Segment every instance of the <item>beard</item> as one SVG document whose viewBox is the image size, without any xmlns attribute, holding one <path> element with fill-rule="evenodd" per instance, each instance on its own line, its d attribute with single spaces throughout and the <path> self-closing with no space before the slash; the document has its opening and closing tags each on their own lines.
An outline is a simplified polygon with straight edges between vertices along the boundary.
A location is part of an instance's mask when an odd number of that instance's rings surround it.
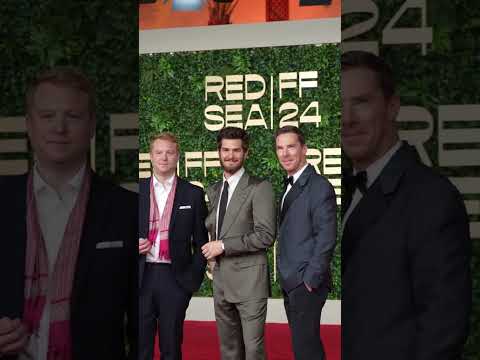
<svg viewBox="0 0 480 360">
<path fill-rule="evenodd" d="M 231 164 L 226 164 L 221 158 L 220 161 L 222 167 L 224 171 L 230 174 L 233 174 L 237 172 L 243 165 L 243 160 L 238 162 L 239 163 Z"/>
</svg>

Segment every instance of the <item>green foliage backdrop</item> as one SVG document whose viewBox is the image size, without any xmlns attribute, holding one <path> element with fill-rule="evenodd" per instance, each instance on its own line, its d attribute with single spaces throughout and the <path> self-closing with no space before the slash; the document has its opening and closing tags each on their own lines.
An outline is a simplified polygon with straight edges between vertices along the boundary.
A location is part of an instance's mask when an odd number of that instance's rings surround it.
<svg viewBox="0 0 480 360">
<path fill-rule="evenodd" d="M 184 53 L 148 54 L 140 56 L 140 73 L 139 126 L 140 152 L 148 152 L 149 137 L 154 133 L 162 131 L 173 131 L 179 138 L 182 154 L 186 151 L 216 151 L 216 132 L 208 131 L 204 125 L 204 110 L 206 106 L 204 98 L 204 83 L 206 75 L 229 75 L 260 74 L 268 81 L 271 74 L 275 77 L 282 72 L 318 71 L 318 88 L 305 90 L 302 99 L 292 91 L 274 104 L 274 113 L 277 114 L 280 103 L 291 101 L 299 105 L 299 115 L 313 101 L 318 100 L 322 121 L 318 128 L 313 124 L 304 124 L 300 126 L 306 134 L 308 147 L 319 149 L 340 147 L 339 124 L 340 111 L 339 48 L 336 44 L 335 45 L 306 46 L 190 52 Z M 249 127 L 247 130 L 251 138 L 250 155 L 246 163 L 246 168 L 250 173 L 270 180 L 273 184 L 278 198 L 281 193 L 283 172 L 278 164 L 274 150 L 273 130 L 262 127 Z M 187 180 L 201 181 L 206 186 L 220 180 L 221 169 L 208 169 L 207 177 L 203 178 L 202 169 L 189 171 Z M 340 251 L 338 245 L 333 260 L 334 288 L 331 298 L 340 298 Z M 269 126 L 269 96 L 265 96 L 258 101 Z M 204 295 L 211 295 L 210 281 L 206 280 L 202 286 L 200 293 Z M 278 284 L 273 283 L 273 296 L 280 296 Z M 243 117 L 247 118 L 250 107 L 244 104 Z M 180 159 L 180 169 L 184 169 L 184 158 Z M 273 128 L 278 129 L 278 114 Z"/>
</svg>

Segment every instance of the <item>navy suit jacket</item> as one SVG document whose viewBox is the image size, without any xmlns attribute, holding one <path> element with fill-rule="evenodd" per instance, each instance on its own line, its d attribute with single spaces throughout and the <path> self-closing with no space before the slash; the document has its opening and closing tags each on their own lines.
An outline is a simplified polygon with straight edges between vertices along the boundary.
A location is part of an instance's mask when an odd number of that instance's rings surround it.
<svg viewBox="0 0 480 360">
<path fill-rule="evenodd" d="M 177 184 L 169 230 L 169 247 L 173 271 L 178 282 L 184 289 L 191 293 L 198 290 L 203 280 L 206 264 L 206 260 L 202 253 L 201 248 L 208 240 L 208 234 L 205 225 L 205 219 L 208 213 L 203 190 L 199 187 L 192 184 L 178 177 Z M 140 180 L 139 234 L 139 238 L 148 238 L 150 206 L 150 178 Z M 146 256 L 142 254 L 139 259 L 139 286 L 141 286 L 145 264 Z"/>
<path fill-rule="evenodd" d="M 420 162 L 414 149 L 405 142 L 391 159 L 353 211 L 345 224 L 342 240 L 342 343 L 344 360 L 354 360 L 367 358 L 373 360 L 397 360 L 412 359 L 419 360 L 459 360 L 467 336 L 471 304 L 470 245 L 468 217 L 459 192 L 448 180 Z"/>
<path fill-rule="evenodd" d="M 280 211 L 279 244 L 279 252 L 278 267 L 280 278 L 280 283 L 283 289 L 288 292 L 304 283 L 314 288 L 331 287 L 330 263 L 336 242 L 336 199 L 333 187 L 325 178 L 317 174 L 313 166 L 309 165 L 294 184 L 285 198 L 283 207 Z"/>
<path fill-rule="evenodd" d="M 111 360 L 126 359 L 125 333 L 128 333 L 129 359 L 136 359 L 136 340 L 138 315 L 137 310 L 137 269 L 136 262 L 138 251 L 138 198 L 136 194 L 104 180 L 94 174 L 92 178 L 92 182 L 78 255 L 71 299 L 71 329 L 73 352 L 73 359 L 78 360 L 88 359 Z M 27 175 L 0 177 L 0 227 L 1 231 L 0 244 L 0 282 L 2 289 L 0 297 L 0 317 L 22 318 L 24 306 L 24 284 L 26 245 L 26 191 Z M 123 242 L 123 247 L 101 249 L 96 247 L 99 242 Z M 17 359 L 15 355 L 5 359 Z"/>
</svg>

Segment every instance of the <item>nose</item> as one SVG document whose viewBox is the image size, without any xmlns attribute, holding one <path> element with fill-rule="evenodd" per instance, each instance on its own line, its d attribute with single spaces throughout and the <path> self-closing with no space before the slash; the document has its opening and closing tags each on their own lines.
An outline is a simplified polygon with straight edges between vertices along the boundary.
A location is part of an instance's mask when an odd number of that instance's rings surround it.
<svg viewBox="0 0 480 360">
<path fill-rule="evenodd" d="M 66 120 L 65 115 L 61 114 L 59 114 L 55 117 L 54 124 L 54 128 L 55 132 L 60 133 L 65 133 L 66 131 Z"/>
</svg>

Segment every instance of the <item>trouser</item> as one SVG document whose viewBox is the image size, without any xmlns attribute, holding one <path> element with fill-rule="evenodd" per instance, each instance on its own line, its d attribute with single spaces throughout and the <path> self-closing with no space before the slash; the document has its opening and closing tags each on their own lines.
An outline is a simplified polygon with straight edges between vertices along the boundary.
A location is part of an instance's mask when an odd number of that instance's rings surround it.
<svg viewBox="0 0 480 360">
<path fill-rule="evenodd" d="M 216 322 L 220 342 L 221 360 L 265 360 L 266 356 L 264 342 L 264 333 L 267 310 L 267 298 L 254 299 L 242 302 L 234 303 L 229 302 L 225 299 L 223 289 L 219 286 L 215 286 L 214 291 L 214 303 Z"/>
<path fill-rule="evenodd" d="M 293 351 L 295 360 L 321 360 L 325 359 L 325 352 L 320 337 L 320 322 L 322 309 L 326 301 L 328 293 L 328 289 L 324 287 L 309 292 L 303 283 L 289 292 L 283 291 L 284 301 L 285 308 L 291 333 Z"/>
<path fill-rule="evenodd" d="M 162 264 L 146 263 L 139 299 L 139 360 L 153 360 L 155 335 L 158 329 L 160 351 L 161 355 L 160 360 L 182 360 L 181 346 L 183 339 L 183 325 L 187 308 L 192 295 L 180 286 L 175 278 L 170 264 Z"/>
</svg>

